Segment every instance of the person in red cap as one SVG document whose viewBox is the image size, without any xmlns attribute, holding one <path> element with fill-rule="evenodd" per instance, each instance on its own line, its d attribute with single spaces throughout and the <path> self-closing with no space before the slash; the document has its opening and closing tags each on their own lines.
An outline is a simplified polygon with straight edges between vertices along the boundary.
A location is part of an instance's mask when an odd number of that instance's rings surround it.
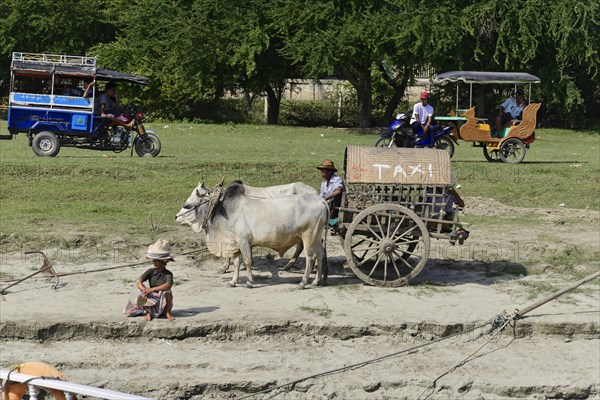
<svg viewBox="0 0 600 400">
<path fill-rule="evenodd" d="M 417 135 L 423 132 L 423 136 L 429 135 L 430 140 L 429 147 L 434 147 L 435 143 L 435 126 L 432 124 L 434 111 L 433 107 L 428 103 L 429 93 L 425 91 L 420 94 L 420 102 L 414 105 L 410 123 L 414 134 Z"/>
</svg>

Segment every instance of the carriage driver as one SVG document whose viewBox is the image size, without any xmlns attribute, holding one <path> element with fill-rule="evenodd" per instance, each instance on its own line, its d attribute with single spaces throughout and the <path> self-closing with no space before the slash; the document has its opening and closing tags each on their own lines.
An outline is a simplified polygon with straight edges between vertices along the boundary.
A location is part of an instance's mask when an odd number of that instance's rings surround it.
<svg viewBox="0 0 600 400">
<path fill-rule="evenodd" d="M 341 177 L 335 175 L 336 169 L 332 160 L 325 159 L 320 165 L 316 167 L 321 173 L 322 181 L 319 195 L 326 201 L 329 206 L 330 214 L 330 219 L 337 218 L 341 202 L 342 194 L 345 190 L 343 181 Z"/>
</svg>

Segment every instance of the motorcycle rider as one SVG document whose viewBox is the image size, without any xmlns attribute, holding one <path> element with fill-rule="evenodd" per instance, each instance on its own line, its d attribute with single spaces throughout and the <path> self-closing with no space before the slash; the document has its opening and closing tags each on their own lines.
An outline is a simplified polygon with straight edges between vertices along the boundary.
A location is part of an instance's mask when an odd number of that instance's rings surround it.
<svg viewBox="0 0 600 400">
<path fill-rule="evenodd" d="M 119 106 L 115 83 L 111 81 L 106 84 L 104 92 L 97 97 L 95 109 L 103 116 L 111 119 L 111 125 L 120 125 L 129 129 L 133 128 L 134 120 L 127 124 L 114 117 L 117 114 L 121 113 Z"/>
<path fill-rule="evenodd" d="M 436 126 L 432 124 L 434 111 L 433 107 L 428 103 L 429 93 L 425 91 L 420 94 L 420 102 L 414 105 L 410 123 L 412 129 L 414 134 L 418 138 L 421 131 L 423 132 L 423 137 L 429 136 L 429 147 L 434 147 L 435 143 L 435 130 Z"/>
</svg>

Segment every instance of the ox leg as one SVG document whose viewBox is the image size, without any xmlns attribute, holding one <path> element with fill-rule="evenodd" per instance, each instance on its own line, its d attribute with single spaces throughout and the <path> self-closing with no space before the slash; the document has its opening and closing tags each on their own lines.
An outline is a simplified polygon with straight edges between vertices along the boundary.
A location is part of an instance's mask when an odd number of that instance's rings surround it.
<svg viewBox="0 0 600 400">
<path fill-rule="evenodd" d="M 234 271 L 232 279 L 228 284 L 227 286 L 230 287 L 234 287 L 237 285 L 239 277 L 240 259 L 240 253 L 238 253 L 234 255 L 233 263 L 234 265 Z"/>
<path fill-rule="evenodd" d="M 222 257 L 222 261 L 223 261 L 221 268 L 220 268 L 216 271 L 221 274 L 222 274 L 226 273 L 230 264 L 230 257 Z"/>
<path fill-rule="evenodd" d="M 306 264 L 305 272 L 301 281 L 298 287 L 300 289 L 304 289 L 308 282 L 308 279 L 312 270 L 315 259 L 315 255 L 314 246 L 308 246 L 304 245 Z"/>
<path fill-rule="evenodd" d="M 287 271 L 291 269 L 296 264 L 297 260 L 304 248 L 302 242 L 301 242 L 296 245 L 296 249 L 294 254 L 287 264 L 283 267 L 283 271 Z"/>
<path fill-rule="evenodd" d="M 317 261 L 317 275 L 314 282 L 313 281 L 313 285 L 323 286 L 327 286 L 328 271 L 327 256 L 326 251 L 324 247 L 321 242 L 317 251 L 316 257 Z"/>
<path fill-rule="evenodd" d="M 247 274 L 248 277 L 247 282 L 245 285 L 246 288 L 253 288 L 253 279 L 251 267 L 252 265 L 252 253 L 250 245 L 247 244 L 240 246 L 241 255 L 243 262 L 246 266 Z"/>
</svg>

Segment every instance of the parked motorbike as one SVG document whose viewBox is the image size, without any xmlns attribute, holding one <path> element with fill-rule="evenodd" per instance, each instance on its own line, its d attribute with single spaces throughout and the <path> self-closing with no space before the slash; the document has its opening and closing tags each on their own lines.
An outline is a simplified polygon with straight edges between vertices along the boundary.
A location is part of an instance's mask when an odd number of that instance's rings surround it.
<svg viewBox="0 0 600 400">
<path fill-rule="evenodd" d="M 407 136 L 404 130 L 410 130 L 410 115 L 406 113 L 398 113 L 396 116 L 396 120 L 389 126 L 387 130 L 380 133 L 380 136 L 376 142 L 374 147 L 392 147 L 395 143 L 396 147 L 407 147 L 402 145 L 403 141 L 405 140 L 402 138 Z"/>
<path fill-rule="evenodd" d="M 393 147 L 393 146 L 405 148 L 421 148 L 430 147 L 431 140 L 429 135 L 424 135 L 422 129 L 415 133 L 409 125 L 410 117 L 407 113 L 398 113 L 394 121 L 386 131 L 382 132 L 375 144 L 376 147 Z M 459 144 L 452 135 L 453 127 L 444 127 L 434 126 L 435 132 L 434 147 L 448 152 L 451 158 L 455 150 L 454 143 Z"/>
</svg>

